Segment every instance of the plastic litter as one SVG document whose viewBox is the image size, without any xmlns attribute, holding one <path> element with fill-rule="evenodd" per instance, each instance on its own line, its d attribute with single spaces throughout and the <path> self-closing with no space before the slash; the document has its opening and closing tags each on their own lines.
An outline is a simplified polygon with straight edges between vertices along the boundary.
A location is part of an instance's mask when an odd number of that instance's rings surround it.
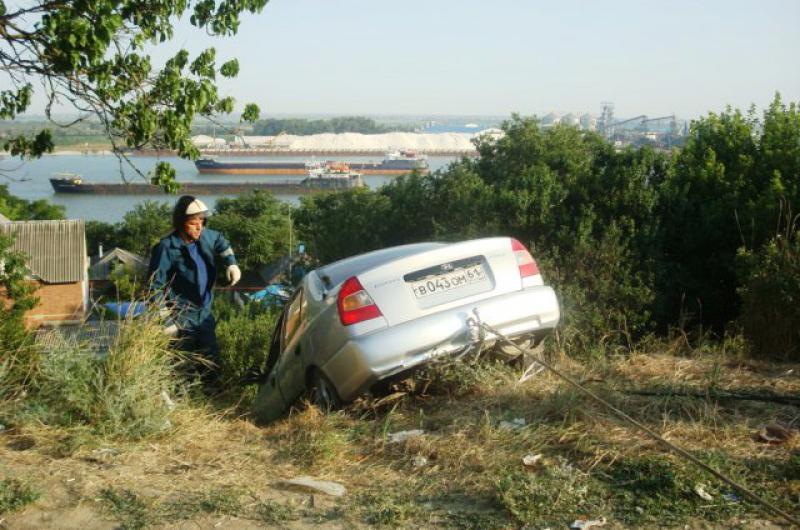
<svg viewBox="0 0 800 530">
<path fill-rule="evenodd" d="M 168 410 L 172 411 L 176 407 L 176 403 L 172 400 L 166 390 L 162 390 L 160 395 L 164 403 Z"/>
<path fill-rule="evenodd" d="M 412 458 L 412 464 L 414 468 L 420 468 L 424 467 L 428 464 L 428 460 L 427 457 L 421 455 L 417 455 Z"/>
<path fill-rule="evenodd" d="M 527 424 L 524 418 L 514 418 L 513 420 L 509 421 L 504 420 L 499 423 L 499 429 L 504 430 L 510 430 L 514 431 L 518 430 L 522 428 Z"/>
<path fill-rule="evenodd" d="M 345 486 L 335 482 L 319 480 L 306 476 L 301 476 L 282 482 L 286 486 L 299 489 L 306 491 L 317 492 L 336 497 L 340 497 L 345 495 L 347 491 Z"/>
<path fill-rule="evenodd" d="M 694 487 L 694 492 L 701 498 L 706 501 L 712 501 L 714 496 L 705 491 L 705 484 L 696 484 Z"/>
<path fill-rule="evenodd" d="M 605 517 L 599 517 L 601 518 L 591 520 L 585 519 L 577 519 L 570 525 L 570 529 L 575 530 L 586 530 L 591 528 L 604 526 L 607 522 Z"/>
<path fill-rule="evenodd" d="M 724 493 L 726 494 L 722 494 L 722 497 L 726 502 L 735 503 L 741 502 L 741 497 L 740 497 L 734 493 Z"/>
<path fill-rule="evenodd" d="M 405 441 L 410 438 L 417 437 L 424 435 L 424 430 L 415 429 L 415 430 L 400 431 L 395 433 L 389 433 L 387 436 L 387 443 L 391 444 L 400 443 Z"/>
<path fill-rule="evenodd" d="M 543 454 L 537 454 L 533 455 L 529 454 L 522 458 L 523 466 L 530 468 L 536 467 L 540 464 Z"/>
</svg>

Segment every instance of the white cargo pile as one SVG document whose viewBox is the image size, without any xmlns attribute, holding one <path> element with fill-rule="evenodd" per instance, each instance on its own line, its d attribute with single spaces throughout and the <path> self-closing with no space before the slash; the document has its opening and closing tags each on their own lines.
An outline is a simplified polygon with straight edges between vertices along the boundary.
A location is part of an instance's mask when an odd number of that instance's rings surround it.
<svg viewBox="0 0 800 530">
<path fill-rule="evenodd" d="M 191 138 L 194 145 L 198 148 L 202 149 L 207 148 L 211 149 L 216 148 L 225 148 L 227 144 L 224 139 L 220 138 L 214 138 L 210 136 L 204 135 L 198 135 Z"/>
<path fill-rule="evenodd" d="M 369 135 L 357 133 L 328 133 L 304 136 L 290 135 L 266 136 L 249 136 L 237 137 L 235 142 L 227 147 L 238 148 L 269 149 L 285 151 L 308 152 L 357 152 L 361 151 L 384 152 L 400 149 L 431 153 L 466 153 L 474 151 L 473 137 L 485 134 L 497 137 L 499 130 L 491 129 L 475 133 L 406 133 L 400 132 Z M 193 141 L 197 146 L 202 147 L 196 136 Z M 207 136 L 201 140 L 207 145 Z"/>
</svg>

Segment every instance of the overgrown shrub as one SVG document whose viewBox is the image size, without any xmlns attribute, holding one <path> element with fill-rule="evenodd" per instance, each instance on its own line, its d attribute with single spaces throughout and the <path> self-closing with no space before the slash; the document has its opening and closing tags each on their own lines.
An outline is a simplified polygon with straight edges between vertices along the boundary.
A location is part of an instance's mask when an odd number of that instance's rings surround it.
<svg viewBox="0 0 800 530">
<path fill-rule="evenodd" d="M 771 240 L 757 252 L 741 250 L 739 256 L 743 279 L 739 292 L 742 298 L 742 309 L 740 322 L 754 354 L 770 358 L 800 360 L 800 231 L 792 230 Z"/>
<path fill-rule="evenodd" d="M 44 354 L 27 359 L 35 365 L 24 366 L 29 375 L 21 384 L 24 391 L 16 393 L 21 396 L 13 405 L 2 412 L 14 422 L 35 421 L 48 425 L 86 428 L 100 435 L 118 438 L 137 439 L 156 434 L 169 427 L 168 420 L 175 403 L 172 399 L 179 381 L 174 369 L 178 361 L 157 321 L 144 319 L 122 322 L 117 333 L 111 340 L 106 350 L 98 349 L 96 344 L 84 344 L 65 339 L 59 341 Z M 24 360 L 14 359 L 21 366 Z"/>
<path fill-rule="evenodd" d="M 227 388 L 239 387 L 243 376 L 252 368 L 260 369 L 264 367 L 269 351 L 272 335 L 280 309 L 267 307 L 257 303 L 251 303 L 240 309 L 220 299 L 215 302 L 215 311 L 218 317 L 217 336 L 220 348 L 220 374 L 223 385 Z"/>
</svg>

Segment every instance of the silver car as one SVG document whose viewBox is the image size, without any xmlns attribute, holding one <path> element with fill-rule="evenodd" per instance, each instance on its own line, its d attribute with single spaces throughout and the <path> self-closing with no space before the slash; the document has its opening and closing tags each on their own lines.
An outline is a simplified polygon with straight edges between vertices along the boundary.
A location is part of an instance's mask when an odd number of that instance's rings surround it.
<svg viewBox="0 0 800 530">
<path fill-rule="evenodd" d="M 352 400 L 381 381 L 421 365 L 432 359 L 462 351 L 475 341 L 474 314 L 505 336 L 519 340 L 540 339 L 557 325 L 560 317 L 559 303 L 552 288 L 544 284 L 536 262 L 526 248 L 516 240 L 508 237 L 496 237 L 453 243 L 420 243 L 382 249 L 331 263 L 307 274 L 278 321 L 254 410 L 257 419 L 266 422 L 278 417 L 299 397 L 313 389 L 318 403 L 336 406 Z M 496 337 L 484 337 L 490 346 Z"/>
</svg>

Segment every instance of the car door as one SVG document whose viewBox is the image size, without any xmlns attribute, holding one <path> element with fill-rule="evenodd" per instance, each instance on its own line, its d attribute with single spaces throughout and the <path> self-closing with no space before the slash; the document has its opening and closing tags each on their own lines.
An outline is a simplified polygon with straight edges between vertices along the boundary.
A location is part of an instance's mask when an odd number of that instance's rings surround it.
<svg viewBox="0 0 800 530">
<path fill-rule="evenodd" d="M 262 384 L 253 403 L 253 414 L 259 422 L 267 423 L 281 416 L 288 406 L 288 402 L 281 392 L 277 367 L 281 356 L 281 348 L 285 325 L 286 310 L 284 310 L 278 319 L 271 338 L 270 349 L 264 372 L 267 378 Z"/>
<path fill-rule="evenodd" d="M 281 352 L 276 367 L 278 382 L 282 395 L 289 405 L 306 390 L 305 372 L 305 361 L 309 341 L 304 332 L 307 326 L 307 302 L 305 290 L 301 288 L 295 294 L 285 308 L 283 332 L 281 338 Z"/>
</svg>

